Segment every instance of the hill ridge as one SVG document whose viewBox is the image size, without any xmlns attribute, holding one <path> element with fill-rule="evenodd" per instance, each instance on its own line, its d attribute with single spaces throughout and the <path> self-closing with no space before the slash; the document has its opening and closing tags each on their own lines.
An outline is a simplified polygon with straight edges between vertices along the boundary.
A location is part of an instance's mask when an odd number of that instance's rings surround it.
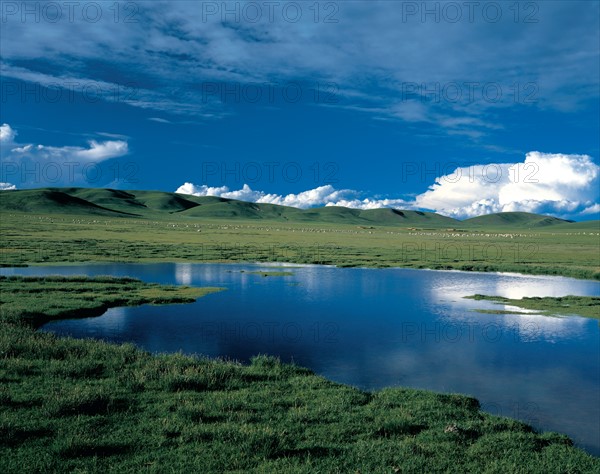
<svg viewBox="0 0 600 474">
<path fill-rule="evenodd" d="M 45 213 L 65 213 L 69 214 L 86 213 L 128 217 L 155 217 L 167 215 L 176 215 L 182 218 L 227 219 L 278 221 L 282 222 L 348 224 L 366 226 L 396 226 L 446 228 L 454 230 L 459 228 L 474 229 L 481 227 L 508 228 L 542 228 L 557 225 L 567 225 L 574 222 L 550 216 L 523 212 L 504 212 L 479 216 L 463 220 L 459 220 L 432 212 L 387 208 L 365 210 L 336 206 L 329 206 L 305 209 L 266 203 L 257 203 L 212 196 L 198 196 L 160 191 L 134 190 L 118 190 L 107 188 L 80 188 L 76 187 L 60 188 L 53 187 L 20 190 L 0 191 L 0 210 Z"/>
</svg>

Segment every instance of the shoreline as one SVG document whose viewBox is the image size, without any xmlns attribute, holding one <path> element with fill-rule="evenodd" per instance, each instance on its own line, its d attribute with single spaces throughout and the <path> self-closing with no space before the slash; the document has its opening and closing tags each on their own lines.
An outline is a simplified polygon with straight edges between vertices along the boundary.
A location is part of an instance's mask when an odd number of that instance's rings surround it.
<svg viewBox="0 0 600 474">
<path fill-rule="evenodd" d="M 276 265 L 293 267 L 327 267 L 343 269 L 349 268 L 380 270 L 391 270 L 395 269 L 432 271 L 477 274 L 494 274 L 521 277 L 539 277 L 562 278 L 595 282 L 600 282 L 600 274 L 594 273 L 595 277 L 587 278 L 566 274 L 547 273 L 539 272 L 525 273 L 506 270 L 485 270 L 477 269 L 473 270 L 465 269 L 424 267 L 385 265 L 353 265 L 291 262 L 287 261 L 249 261 L 172 259 L 150 259 L 142 258 L 134 261 L 121 261 L 101 260 L 58 262 L 37 262 L 26 264 L 1 264 L 0 269 L 28 268 L 51 267 L 66 266 L 64 267 L 91 265 L 129 264 L 133 265 L 169 263 L 174 264 L 180 264 L 184 263 L 195 264 L 253 265 L 276 266 Z"/>
</svg>

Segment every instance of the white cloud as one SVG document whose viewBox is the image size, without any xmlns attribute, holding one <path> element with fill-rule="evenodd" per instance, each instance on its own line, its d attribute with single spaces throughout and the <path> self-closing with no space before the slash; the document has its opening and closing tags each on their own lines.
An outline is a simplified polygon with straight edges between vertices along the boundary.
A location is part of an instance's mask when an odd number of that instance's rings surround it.
<svg viewBox="0 0 600 474">
<path fill-rule="evenodd" d="M 323 186 L 296 194 L 281 195 L 275 194 L 268 194 L 262 191 L 257 191 L 253 190 L 245 183 L 241 189 L 232 191 L 227 186 L 219 187 L 209 187 L 205 185 L 198 186 L 187 182 L 178 188 L 175 192 L 185 194 L 189 194 L 197 196 L 215 196 L 252 202 L 276 204 L 306 209 L 311 207 L 329 205 L 342 205 L 337 203 L 345 197 L 355 196 L 357 193 L 351 190 L 337 190 L 330 185 Z"/>
<path fill-rule="evenodd" d="M 112 158 L 122 156 L 128 153 L 128 144 L 124 141 L 111 141 L 99 142 L 91 140 L 88 148 L 76 146 L 66 146 L 60 147 L 29 144 L 10 149 L 10 153 L 2 158 L 7 161 L 19 161 L 25 159 L 30 159 L 36 161 L 54 161 L 63 163 L 69 161 L 80 162 L 100 162 Z"/>
<path fill-rule="evenodd" d="M 216 196 L 220 197 L 222 193 L 230 192 L 228 186 L 218 187 L 209 187 L 205 185 L 197 186 L 190 182 L 186 182 L 175 191 L 177 193 L 193 195 L 198 196 Z"/>
<path fill-rule="evenodd" d="M 356 192 L 351 190 L 337 190 L 330 185 L 325 185 L 296 194 L 289 194 L 285 196 L 271 195 L 267 195 L 257 202 L 268 202 L 274 204 L 303 208 L 307 208 L 316 206 L 331 205 L 336 205 L 339 200 L 348 197 L 356 195 Z"/>
<path fill-rule="evenodd" d="M 78 185 L 85 184 L 100 185 L 101 173 L 96 167 L 101 163 L 109 159 L 124 156 L 129 152 L 127 140 L 110 140 L 102 141 L 90 140 L 87 147 L 77 146 L 50 146 L 39 144 L 22 144 L 15 142 L 16 132 L 7 124 L 3 124 L 0 128 L 0 157 L 3 162 L 1 179 L 14 180 L 25 186 L 32 185 L 40 186 L 49 185 Z"/>
<path fill-rule="evenodd" d="M 391 208 L 432 210 L 441 214 L 461 219 L 489 213 L 519 211 L 554 215 L 565 218 L 593 215 L 600 212 L 598 179 L 600 174 L 600 168 L 586 155 L 551 154 L 536 152 L 529 152 L 522 163 L 495 163 L 456 169 L 453 173 L 436 178 L 435 182 L 428 190 L 412 199 L 362 197 L 364 193 L 349 189 L 336 190 L 331 184 L 295 194 L 281 195 L 252 190 L 246 183 L 240 190 L 231 190 L 226 186 L 218 187 L 198 186 L 188 182 L 178 188 L 175 192 L 200 196 L 210 195 L 253 202 L 278 204 L 305 209 L 320 206 L 341 206 L 360 209 Z"/>
<path fill-rule="evenodd" d="M 580 213 L 583 215 L 587 215 L 600 214 L 600 204 L 597 203 L 587 208 Z"/>
<path fill-rule="evenodd" d="M 15 190 L 17 189 L 16 186 L 10 183 L 2 182 L 0 182 L 0 190 L 4 191 L 7 190 Z"/>
<path fill-rule="evenodd" d="M 413 204 L 402 199 L 381 199 L 369 198 L 359 199 L 360 192 L 349 189 L 336 190 L 332 185 L 326 185 L 295 194 L 279 195 L 252 190 L 246 183 L 240 190 L 230 190 L 227 186 L 219 187 L 211 187 L 204 185 L 198 186 L 187 182 L 174 192 L 199 196 L 215 196 L 252 202 L 275 204 L 305 209 L 313 207 L 332 206 L 340 206 L 361 209 L 371 209 L 389 207 L 397 207 L 410 208 Z"/>
<path fill-rule="evenodd" d="M 327 204 L 327 206 L 335 205 L 336 206 L 341 206 L 350 208 L 363 209 L 393 208 L 397 209 L 401 208 L 406 210 L 410 209 L 414 209 L 414 203 L 401 199 L 384 199 L 366 198 L 361 200 L 357 199 L 349 200 L 343 199 L 336 202 Z"/>
<path fill-rule="evenodd" d="M 554 154 L 535 152 L 529 152 L 522 163 L 496 163 L 456 169 L 453 174 L 436 178 L 435 183 L 425 192 L 416 197 L 415 202 L 418 207 L 435 210 L 443 214 L 459 218 L 464 218 L 487 213 L 517 211 L 540 213 L 548 213 L 565 216 L 583 212 L 594 205 L 600 190 L 598 180 L 600 169 L 587 155 Z"/>
<path fill-rule="evenodd" d="M 112 158 L 122 156 L 128 153 L 128 145 L 126 141 L 119 140 L 117 141 L 106 141 L 100 143 L 92 139 L 89 143 L 89 148 L 85 149 L 79 149 L 74 153 L 77 158 L 79 158 L 90 161 L 101 161 Z"/>
<path fill-rule="evenodd" d="M 16 132 L 6 123 L 4 123 L 4 124 L 0 126 L 0 143 L 12 143 L 16 135 Z"/>
</svg>

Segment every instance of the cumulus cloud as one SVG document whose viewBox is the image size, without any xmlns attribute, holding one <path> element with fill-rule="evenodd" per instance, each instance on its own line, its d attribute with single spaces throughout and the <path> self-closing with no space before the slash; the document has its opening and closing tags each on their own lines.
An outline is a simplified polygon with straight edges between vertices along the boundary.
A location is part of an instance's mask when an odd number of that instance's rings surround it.
<svg viewBox="0 0 600 474">
<path fill-rule="evenodd" d="M 340 206 L 359 209 L 394 208 L 401 207 L 406 208 L 412 208 L 413 204 L 403 199 L 386 199 L 366 198 L 360 199 L 361 193 L 355 190 L 347 189 L 338 190 L 329 184 L 295 194 L 280 195 L 267 193 L 253 190 L 245 183 L 241 189 L 231 191 L 228 186 L 218 187 L 211 187 L 204 185 L 198 186 L 187 181 L 174 192 L 199 196 L 215 196 L 252 202 L 275 204 L 305 209 L 313 207 L 332 206 Z"/>
<path fill-rule="evenodd" d="M 295 194 L 279 195 L 252 190 L 246 183 L 240 190 L 230 190 L 228 186 L 218 187 L 211 187 L 204 185 L 198 186 L 187 182 L 174 192 L 199 196 L 215 196 L 252 202 L 282 205 L 304 209 L 321 206 L 340 206 L 361 209 L 371 209 L 387 207 L 400 207 L 409 208 L 413 204 L 402 199 L 384 199 L 368 198 L 360 199 L 361 193 L 355 190 L 347 189 L 338 190 L 329 184 Z"/>
<path fill-rule="evenodd" d="M 9 124 L 5 123 L 0 126 L 0 143 L 12 143 L 16 135 L 16 132 L 11 128 Z"/>
<path fill-rule="evenodd" d="M 296 194 L 279 195 L 252 190 L 246 183 L 240 190 L 230 190 L 227 186 L 219 187 L 211 187 L 204 185 L 198 186 L 187 182 L 176 190 L 177 193 L 188 194 L 198 196 L 215 196 L 252 202 L 275 204 L 300 208 L 304 209 L 317 206 L 334 205 L 344 205 L 339 202 L 351 202 L 346 200 L 358 194 L 355 190 L 336 190 L 332 185 L 327 185 L 319 187 Z"/>
<path fill-rule="evenodd" d="M 583 211 L 580 213 L 583 215 L 589 215 L 600 214 L 600 204 L 595 204 L 587 208 Z"/>
<path fill-rule="evenodd" d="M 296 194 L 277 195 L 251 189 L 246 183 L 240 190 L 231 190 L 226 186 L 218 187 L 200 186 L 187 182 L 175 191 L 179 193 L 200 196 L 216 196 L 253 202 L 285 205 L 304 209 L 319 206 L 341 206 L 360 209 L 393 208 L 426 210 L 461 219 L 490 213 L 518 211 L 549 214 L 565 218 L 584 217 L 600 213 L 599 194 L 599 183 L 600 167 L 587 155 L 576 155 L 529 152 L 522 163 L 496 163 L 458 168 L 451 174 L 438 177 L 428 190 L 412 199 L 364 197 L 360 191 L 348 189 L 337 190 L 330 184 Z"/>
<path fill-rule="evenodd" d="M 0 182 L 0 190 L 4 191 L 7 190 L 15 190 L 17 189 L 16 186 L 10 183 Z"/>
<path fill-rule="evenodd" d="M 593 212 L 585 210 L 593 209 L 598 199 L 599 189 L 598 180 L 600 169 L 588 155 L 576 155 L 529 152 L 522 163 L 496 163 L 457 168 L 453 174 L 438 177 L 428 191 L 416 196 L 415 203 L 418 207 L 433 210 L 452 217 L 465 218 L 488 213 L 518 211 L 552 214 L 562 216 Z"/>
<path fill-rule="evenodd" d="M 90 184 L 88 177 L 93 176 L 94 180 L 98 179 L 99 169 L 91 170 L 106 160 L 123 156 L 129 153 L 127 140 L 110 140 L 102 141 L 90 140 L 87 147 L 77 146 L 49 146 L 41 144 L 19 143 L 14 140 L 18 133 L 10 125 L 5 123 L 0 128 L 0 157 L 2 161 L 1 178 L 9 180 L 16 180 L 21 185 L 30 186 L 59 185 L 102 184 L 96 181 Z"/>
</svg>

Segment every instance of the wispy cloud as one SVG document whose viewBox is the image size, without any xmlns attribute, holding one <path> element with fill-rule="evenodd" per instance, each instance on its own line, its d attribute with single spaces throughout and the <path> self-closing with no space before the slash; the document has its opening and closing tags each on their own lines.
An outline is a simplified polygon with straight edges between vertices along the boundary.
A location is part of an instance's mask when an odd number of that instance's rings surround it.
<svg viewBox="0 0 600 474">
<path fill-rule="evenodd" d="M 203 84 L 220 82 L 241 84 L 290 81 L 336 84 L 336 107 L 354 107 L 376 117 L 409 122 L 426 122 L 452 133 L 475 139 L 484 135 L 495 125 L 494 114 L 501 108 L 517 106 L 572 111 L 598 98 L 599 83 L 597 74 L 599 5 L 595 2 L 539 2 L 532 22 L 525 21 L 526 11 L 516 20 L 514 8 L 498 3 L 503 10 L 499 21 L 490 21 L 479 5 L 471 16 L 464 3 L 456 3 L 462 9 L 460 22 L 449 21 L 444 16 L 444 2 L 431 2 L 441 10 L 437 17 L 407 14 L 402 2 L 330 2 L 336 9 L 317 16 L 304 3 L 299 21 L 289 21 L 277 5 L 269 15 L 263 4 L 260 19 L 248 22 L 242 2 L 154 2 L 135 3 L 137 10 L 127 11 L 135 22 L 126 22 L 107 11 L 98 22 L 70 21 L 66 17 L 57 22 L 20 21 L 20 17 L 9 17 L 2 27 L 2 73 L 5 78 L 15 78 L 43 85 L 68 88 L 71 83 L 94 82 L 103 100 L 120 100 L 133 106 L 166 113 L 202 117 L 222 117 L 228 106 L 213 96 L 209 101 L 202 92 Z M 216 6 L 218 12 L 208 14 L 207 4 Z M 237 14 L 223 14 L 236 9 L 243 9 Z M 325 22 L 328 13 L 335 22 Z M 110 50 L 110 63 L 105 59 Z"/>
</svg>

